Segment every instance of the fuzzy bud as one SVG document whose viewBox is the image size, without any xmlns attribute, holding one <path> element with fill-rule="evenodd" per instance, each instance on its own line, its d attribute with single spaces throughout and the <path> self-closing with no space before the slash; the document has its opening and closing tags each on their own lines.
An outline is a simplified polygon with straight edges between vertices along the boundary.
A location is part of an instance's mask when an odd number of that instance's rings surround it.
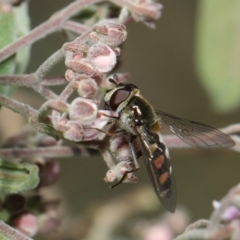
<svg viewBox="0 0 240 240">
<path fill-rule="evenodd" d="M 98 90 L 98 86 L 95 80 L 91 78 L 86 78 L 88 79 L 84 79 L 78 82 L 77 81 L 78 88 L 77 90 L 79 95 L 84 98 L 91 98 L 96 94 Z"/>
<path fill-rule="evenodd" d="M 97 43 L 90 47 L 87 57 L 87 58 L 92 61 L 96 68 L 99 72 L 104 73 L 108 72 L 112 70 L 116 63 L 116 55 L 114 51 L 109 47 L 105 44 L 101 43 Z"/>
<path fill-rule="evenodd" d="M 59 229 L 61 222 L 60 218 L 57 216 L 56 211 L 52 210 L 47 210 L 45 213 L 40 215 L 39 218 L 39 231 L 44 234 L 49 233 L 53 231 L 57 231 Z"/>
<path fill-rule="evenodd" d="M 235 206 L 228 206 L 223 213 L 222 212 L 221 218 L 224 222 L 228 222 L 232 221 L 236 219 L 240 219 L 240 213 L 239 209 Z"/>
<path fill-rule="evenodd" d="M 123 43 L 126 39 L 127 35 L 126 28 L 124 25 L 111 21 L 104 20 L 104 21 L 98 23 L 93 27 L 93 31 L 90 36 L 93 40 L 101 41 L 111 47 L 115 47 L 118 46 Z"/>
<path fill-rule="evenodd" d="M 78 55 L 76 55 L 72 60 L 67 62 L 65 61 L 66 66 L 74 71 L 78 73 L 84 73 L 91 76 L 95 75 L 97 73 L 97 69 L 96 68 L 90 59 L 82 58 Z"/>
<path fill-rule="evenodd" d="M 128 8 L 131 10 L 133 17 L 136 21 L 143 21 L 150 22 L 158 19 L 161 15 L 161 13 L 162 5 L 152 0 L 135 0 L 134 3 L 134 5 L 138 6 L 134 9 Z M 137 11 L 134 10 L 137 9 Z"/>
<path fill-rule="evenodd" d="M 128 135 L 124 134 L 118 134 L 112 136 L 110 142 L 110 148 L 111 152 L 115 158 L 119 161 L 132 161 L 133 157 L 132 153 L 130 149 L 129 143 L 129 139 Z M 136 141 L 133 141 L 132 146 L 133 144 L 134 151 L 136 155 L 135 157 L 138 158 L 141 154 L 140 149 Z"/>
<path fill-rule="evenodd" d="M 33 213 L 27 212 L 25 212 L 18 215 L 13 216 L 10 220 L 10 225 L 24 234 L 25 234 L 30 237 L 33 237 L 38 232 L 39 228 L 37 218 Z"/>
<path fill-rule="evenodd" d="M 77 98 L 72 102 L 70 107 L 69 110 L 69 116 L 71 120 L 76 120 L 81 124 L 85 126 L 88 126 L 92 124 L 95 120 L 97 116 L 98 109 L 94 101 L 88 99 L 80 98 L 81 97 Z"/>
<path fill-rule="evenodd" d="M 63 137 L 68 140 L 75 142 L 78 142 L 82 140 L 83 136 L 83 129 L 82 127 L 78 122 L 74 121 L 69 121 L 66 123 L 67 131 L 66 129 L 63 133 Z"/>
<path fill-rule="evenodd" d="M 84 131 L 84 135 L 83 140 L 86 141 L 92 140 L 98 137 L 105 136 L 105 133 L 98 130 L 103 129 L 103 128 L 109 121 L 109 117 L 108 117 L 105 115 L 111 116 L 111 114 L 112 112 L 101 110 L 99 112 L 98 110 L 98 115 L 95 121 L 91 124 L 90 128 L 85 128 Z"/>
<path fill-rule="evenodd" d="M 134 163 L 132 162 L 121 162 L 119 163 L 107 172 L 106 177 L 105 175 L 104 181 L 109 182 L 111 182 L 115 180 L 116 178 L 120 180 L 124 175 L 127 172 L 132 171 L 134 167 Z M 132 174 L 134 173 L 128 173 L 126 177 L 123 182 L 128 183 L 137 183 L 137 178 Z"/>
<path fill-rule="evenodd" d="M 73 52 L 78 52 L 85 53 L 87 52 L 89 48 L 87 44 L 83 43 L 80 43 L 76 41 L 72 41 L 74 42 L 66 43 L 64 44 L 63 47 L 65 50 Z"/>
<path fill-rule="evenodd" d="M 119 135 L 114 135 L 111 137 L 110 144 L 110 150 L 114 157 L 120 161 L 131 161 L 132 159 L 132 155 L 131 151 L 129 147 L 129 137 L 125 134 L 117 134 Z"/>
<path fill-rule="evenodd" d="M 67 69 L 66 73 L 65 71 L 65 76 L 66 80 L 70 82 L 74 80 L 76 75 L 74 71 L 70 69 Z"/>
<path fill-rule="evenodd" d="M 56 182 L 56 181 L 59 177 L 60 173 L 60 165 L 58 161 L 52 160 L 46 160 L 43 164 L 39 165 L 39 174 L 40 182 L 38 187 L 43 187 L 51 185 Z"/>
<path fill-rule="evenodd" d="M 107 182 L 111 182 L 115 181 L 116 177 L 116 176 L 113 170 L 108 170 L 105 177 L 104 176 L 104 181 Z"/>
</svg>

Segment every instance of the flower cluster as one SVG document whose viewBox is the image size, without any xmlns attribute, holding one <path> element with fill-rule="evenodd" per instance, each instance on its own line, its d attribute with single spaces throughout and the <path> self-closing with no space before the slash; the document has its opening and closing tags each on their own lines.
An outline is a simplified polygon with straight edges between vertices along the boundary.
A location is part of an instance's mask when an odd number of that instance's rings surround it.
<svg viewBox="0 0 240 240">
<path fill-rule="evenodd" d="M 126 30 L 124 25 L 109 20 L 100 22 L 93 26 L 91 30 L 76 39 L 72 42 L 64 44 L 63 48 L 65 52 L 65 63 L 68 69 L 66 70 L 65 77 L 69 83 L 57 100 L 50 100 L 41 107 L 39 119 L 44 122 L 48 122 L 50 120 L 54 129 L 61 133 L 62 138 L 75 142 L 94 140 L 101 133 L 101 129 L 107 124 L 112 113 L 104 110 L 98 110 L 98 106 L 105 90 L 110 87 L 106 74 L 112 70 L 116 64 L 120 51 L 117 47 L 126 40 Z M 79 96 L 74 99 L 70 104 L 66 102 L 70 96 L 75 90 Z M 49 109 L 55 110 L 49 116 Z"/>
</svg>

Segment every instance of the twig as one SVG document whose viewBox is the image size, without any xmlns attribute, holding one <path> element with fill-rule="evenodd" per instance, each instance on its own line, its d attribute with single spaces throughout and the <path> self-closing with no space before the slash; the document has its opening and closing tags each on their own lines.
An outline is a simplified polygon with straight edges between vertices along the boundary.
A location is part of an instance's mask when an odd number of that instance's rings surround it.
<svg viewBox="0 0 240 240">
<path fill-rule="evenodd" d="M 27 119 L 29 120 L 35 118 L 37 111 L 28 105 L 26 104 L 21 103 L 17 101 L 6 96 L 0 94 L 0 105 L 1 105 L 8 108 L 17 113 L 21 115 Z"/>
<path fill-rule="evenodd" d="M 18 240 L 34 240 L 30 238 L 18 231 L 4 223 L 5 222 L 0 221 L 0 235 L 1 239 L 5 239 Z"/>
<path fill-rule="evenodd" d="M 82 24 L 69 20 L 67 21 L 66 21 L 62 27 L 62 29 L 71 31 L 80 35 L 89 30 L 89 28 Z"/>
<path fill-rule="evenodd" d="M 74 15 L 81 9 L 95 3 L 101 2 L 101 0 L 78 0 L 71 3 L 67 6 L 58 12 L 56 13 L 45 22 L 33 29 L 31 32 L 24 36 L 20 38 L 16 41 L 8 45 L 0 51 L 0 62 L 4 61 L 6 59 L 12 55 L 21 48 L 25 46 L 29 45 L 35 42 L 40 39 L 45 37 L 56 30 L 63 26 L 64 22 L 68 19 L 72 17 Z"/>
<path fill-rule="evenodd" d="M 195 229 L 188 232 L 185 232 L 181 235 L 180 235 L 177 237 L 171 240 L 210 240 L 206 238 L 205 237 L 206 233 L 206 229 Z"/>
<path fill-rule="evenodd" d="M 83 156 L 89 156 L 86 151 L 83 151 L 83 147 L 81 146 L 53 146 L 51 147 L 41 147 L 21 148 L 20 147 L 6 148 L 0 149 L 0 157 L 5 159 L 8 158 L 32 158 L 37 156 L 39 157 L 54 158 L 71 157 L 80 155 Z"/>
</svg>

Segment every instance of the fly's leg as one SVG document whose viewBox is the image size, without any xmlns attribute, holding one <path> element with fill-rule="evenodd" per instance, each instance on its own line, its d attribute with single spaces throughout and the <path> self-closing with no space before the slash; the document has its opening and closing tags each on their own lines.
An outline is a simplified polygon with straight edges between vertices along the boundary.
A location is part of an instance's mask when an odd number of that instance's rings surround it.
<svg viewBox="0 0 240 240">
<path fill-rule="evenodd" d="M 133 158 L 133 162 L 134 166 L 131 170 L 125 172 L 120 180 L 115 184 L 109 187 L 111 188 L 111 189 L 121 184 L 125 179 L 129 173 L 132 173 L 136 171 L 140 168 L 138 163 L 136 154 L 134 150 L 134 147 L 133 142 L 136 137 L 132 135 L 130 135 L 129 147 Z"/>
<path fill-rule="evenodd" d="M 114 134 L 120 133 L 125 131 L 126 130 L 118 129 L 114 131 L 105 131 L 101 129 L 97 128 L 91 128 L 91 127 L 88 129 L 93 129 L 106 134 L 108 136 L 112 136 Z M 104 113 L 102 113 L 100 114 L 114 120 L 118 120 L 119 118 L 120 117 L 110 116 Z M 106 124 L 110 124 L 113 122 L 109 122 Z"/>
<path fill-rule="evenodd" d="M 89 129 L 93 129 L 106 134 L 106 135 L 110 137 L 111 136 L 114 134 L 116 134 L 121 133 L 126 131 L 122 129 L 118 129 L 114 131 L 105 131 L 101 129 L 97 128 L 87 128 Z"/>
</svg>

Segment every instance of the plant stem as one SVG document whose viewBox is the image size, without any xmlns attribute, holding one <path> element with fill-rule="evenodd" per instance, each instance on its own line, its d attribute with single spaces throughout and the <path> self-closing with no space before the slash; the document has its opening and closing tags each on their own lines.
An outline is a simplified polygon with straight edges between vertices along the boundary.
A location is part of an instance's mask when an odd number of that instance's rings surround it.
<svg viewBox="0 0 240 240">
<path fill-rule="evenodd" d="M 20 240 L 33 240 L 33 239 L 28 237 L 15 229 L 9 226 L 2 221 L 0 221 L 0 238 L 3 239 Z"/>
<path fill-rule="evenodd" d="M 18 147 L 10 148 L 4 148 L 0 149 L 0 157 L 5 159 L 6 158 L 30 158 L 38 156 L 38 157 L 55 158 L 69 157 L 82 155 L 80 156 L 89 156 L 88 152 L 81 146 L 53 146 L 51 147 L 40 147 L 22 148 Z"/>
<path fill-rule="evenodd" d="M 39 25 L 26 35 L 20 38 L 16 41 L 8 45 L 0 51 L 0 62 L 4 61 L 5 60 L 16 52 L 21 48 L 25 46 L 29 45 L 37 41 L 38 40 L 43 38 L 57 30 L 63 26 L 67 19 L 71 18 L 74 15 L 81 9 L 95 3 L 101 2 L 101 0 L 78 0 L 71 3 L 67 6 L 61 10 L 54 14 L 45 22 Z"/>
<path fill-rule="evenodd" d="M 18 113 L 29 120 L 36 117 L 37 111 L 28 105 L 26 104 L 21 103 L 15 100 L 1 94 L 0 95 L 0 105 L 4 106 L 4 107 L 8 108 L 17 113 Z"/>
<path fill-rule="evenodd" d="M 32 81 L 33 77 L 32 74 L 27 74 L 25 75 L 0 75 L 0 84 L 3 85 L 11 85 L 18 86 L 31 87 L 32 85 Z"/>
<path fill-rule="evenodd" d="M 71 31 L 80 35 L 89 30 L 89 28 L 82 24 L 69 20 L 67 21 L 66 21 L 64 25 L 63 24 L 62 29 L 66 30 Z"/>
<path fill-rule="evenodd" d="M 58 63 L 63 60 L 64 60 L 64 50 L 61 48 L 50 56 L 47 60 L 42 63 L 36 71 L 34 75 L 35 80 L 34 81 L 34 82 L 38 82 L 42 80 L 53 67 Z"/>
</svg>

